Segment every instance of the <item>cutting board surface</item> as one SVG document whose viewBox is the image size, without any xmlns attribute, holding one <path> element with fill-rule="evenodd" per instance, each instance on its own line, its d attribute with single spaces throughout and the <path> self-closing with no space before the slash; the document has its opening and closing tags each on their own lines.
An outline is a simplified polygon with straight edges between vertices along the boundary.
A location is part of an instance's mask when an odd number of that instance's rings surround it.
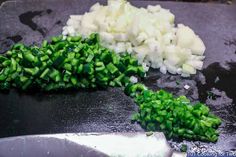
<svg viewBox="0 0 236 157">
<path fill-rule="evenodd" d="M 223 123 L 220 128 L 221 134 L 219 140 L 216 144 L 209 144 L 197 142 L 187 142 L 193 151 L 197 149 L 203 150 L 206 148 L 216 151 L 231 151 L 236 149 L 236 129 L 235 125 L 236 121 L 236 49 L 236 7 L 232 6 L 213 4 L 180 3 L 172 2 L 144 1 L 131 1 L 132 4 L 143 8 L 149 4 L 160 4 L 165 8 L 170 9 L 176 16 L 176 23 L 183 23 L 191 27 L 203 40 L 207 48 L 205 55 L 204 69 L 196 75 L 190 78 L 184 79 L 178 76 L 160 74 L 157 70 L 151 70 L 146 78 L 143 82 L 152 89 L 156 90 L 162 88 L 177 95 L 184 94 L 193 101 L 200 101 L 206 103 L 212 110 L 217 115 L 223 119 Z M 25 93 L 21 93 L 13 90 L 8 93 L 0 93 L 0 137 L 5 137 L 30 134 L 40 134 L 74 132 L 129 132 L 144 131 L 138 124 L 130 122 L 131 115 L 136 112 L 138 108 L 132 100 L 124 94 L 121 88 L 108 88 L 107 90 L 87 91 L 62 91 L 54 93 L 44 93 L 36 91 Z M 0 53 L 8 50 L 11 45 L 17 42 L 21 42 L 27 44 L 38 44 L 44 39 L 48 39 L 54 35 L 59 35 L 70 14 L 82 14 L 90 9 L 88 8 L 97 1 L 91 0 L 59 0 L 55 1 L 36 1 L 26 2 L 22 1 L 8 2 L 1 6 L 0 11 Z M 207 98 L 209 90 L 214 94 L 214 98 Z M 178 147 L 179 141 L 170 142 L 174 147 Z M 187 90 L 182 87 L 187 84 L 191 87 Z M 100 2 L 105 4 L 105 0 Z"/>
</svg>

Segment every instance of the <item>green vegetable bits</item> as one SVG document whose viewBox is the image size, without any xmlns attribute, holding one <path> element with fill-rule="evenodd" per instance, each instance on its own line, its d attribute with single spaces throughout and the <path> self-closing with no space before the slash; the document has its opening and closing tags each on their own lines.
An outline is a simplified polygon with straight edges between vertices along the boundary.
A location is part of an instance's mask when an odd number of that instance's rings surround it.
<svg viewBox="0 0 236 157">
<path fill-rule="evenodd" d="M 220 125 L 221 121 L 219 118 L 209 113 L 209 108 L 203 104 L 199 103 L 192 106 L 189 100 L 184 96 L 175 98 L 169 93 L 162 90 L 155 92 L 149 90 L 142 84 L 130 84 L 129 77 L 133 75 L 144 77 L 145 73 L 142 67 L 138 65 L 138 61 L 129 54 L 119 55 L 112 51 L 99 45 L 99 38 L 97 34 L 91 34 L 89 38 L 84 39 L 80 36 L 74 37 L 68 37 L 64 40 L 61 36 L 57 37 L 53 37 L 51 43 L 44 41 L 41 47 L 33 46 L 26 46 L 22 44 L 16 44 L 5 54 L 0 56 L 0 90 L 7 90 L 12 87 L 24 90 L 35 87 L 45 91 L 72 88 L 94 88 L 101 87 L 105 88 L 109 86 L 125 86 L 125 93 L 133 97 L 139 106 L 139 112 L 133 118 L 149 131 L 161 130 L 169 137 L 183 138 L 197 140 L 209 141 L 213 142 L 217 141 L 218 135 L 216 128 Z"/>
<path fill-rule="evenodd" d="M 0 56 L 0 90 L 6 90 L 13 87 L 24 90 L 34 87 L 47 91 L 59 89 L 74 88 L 91 88 L 113 86 L 123 86 L 129 84 L 129 78 L 131 75 L 144 76 L 145 73 L 142 67 L 137 64 L 137 60 L 130 55 L 126 54 L 119 56 L 114 52 L 99 45 L 99 38 L 97 34 L 92 34 L 87 38 L 83 38 L 79 36 L 63 39 L 62 36 L 53 37 L 51 43 L 44 41 L 41 47 L 33 46 L 26 46 L 22 44 L 16 44 L 5 54 Z"/>
<path fill-rule="evenodd" d="M 192 105 L 188 99 L 184 96 L 180 96 L 176 98 L 166 91 L 162 90 L 156 92 L 149 90 L 142 84 L 129 84 L 125 89 L 125 93 L 135 98 L 136 103 L 139 105 L 139 112 L 133 116 L 133 120 L 137 121 L 145 128 L 149 131 L 153 131 L 158 130 L 163 131 L 168 137 L 181 138 L 193 140 L 200 140 L 205 141 L 216 142 L 218 138 L 218 133 L 216 129 L 221 123 L 220 119 L 214 115 L 209 113 L 209 109 L 206 105 L 199 103 Z"/>
</svg>

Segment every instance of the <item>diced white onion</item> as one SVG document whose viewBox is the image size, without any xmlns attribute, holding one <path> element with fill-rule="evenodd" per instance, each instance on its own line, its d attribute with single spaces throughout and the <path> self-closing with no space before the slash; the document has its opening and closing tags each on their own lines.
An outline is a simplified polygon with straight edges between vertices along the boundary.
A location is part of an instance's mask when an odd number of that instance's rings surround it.
<svg viewBox="0 0 236 157">
<path fill-rule="evenodd" d="M 137 83 L 138 82 L 138 78 L 134 76 L 131 76 L 130 78 L 130 82 L 133 83 Z"/>
<path fill-rule="evenodd" d="M 84 37 L 88 36 L 91 33 L 96 32 L 100 34 L 101 44 L 105 47 L 116 50 L 115 52 L 120 53 L 127 52 L 136 56 L 138 60 L 139 64 L 143 65 L 145 72 L 150 68 L 148 67 L 156 68 L 160 68 L 160 71 L 164 74 L 168 72 L 174 74 L 179 74 L 184 77 L 188 77 L 191 74 L 196 74 L 196 69 L 201 70 L 203 66 L 204 53 L 206 48 L 203 42 L 197 34 L 190 28 L 182 24 L 178 24 L 176 28 L 174 22 L 175 16 L 168 10 L 163 8 L 159 5 L 153 6 L 148 4 L 147 9 L 134 7 L 127 0 L 108 0 L 108 5 L 103 6 L 96 2 L 90 9 L 90 12 L 88 12 L 83 15 L 71 15 L 67 22 L 67 25 L 63 29 L 62 35 L 66 36 L 67 35 L 74 36 L 80 34 Z"/>
</svg>

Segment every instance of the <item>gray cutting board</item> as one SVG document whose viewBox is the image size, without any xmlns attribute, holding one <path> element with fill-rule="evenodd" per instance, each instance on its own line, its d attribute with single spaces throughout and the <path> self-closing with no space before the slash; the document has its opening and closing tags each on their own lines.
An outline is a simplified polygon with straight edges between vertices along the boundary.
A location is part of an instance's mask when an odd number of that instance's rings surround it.
<svg viewBox="0 0 236 157">
<path fill-rule="evenodd" d="M 197 142 L 184 142 L 190 145 L 190 152 L 205 151 L 205 147 L 209 151 L 236 151 L 236 91 L 236 7 L 232 6 L 216 4 L 203 4 L 149 1 L 130 1 L 135 5 L 141 7 L 147 6 L 147 4 L 160 4 L 165 8 L 170 9 L 176 16 L 176 22 L 186 24 L 195 30 L 203 40 L 206 45 L 207 49 L 205 53 L 206 57 L 203 71 L 188 79 L 183 79 L 178 76 L 162 75 L 159 72 L 152 70 L 144 81 L 147 86 L 155 90 L 162 88 L 172 92 L 177 95 L 183 94 L 188 96 L 193 101 L 199 101 L 206 102 L 213 112 L 223 118 L 223 123 L 220 128 L 221 134 L 219 140 L 216 144 L 209 144 Z M 133 101 L 123 93 L 121 89 L 117 88 L 110 88 L 102 91 L 74 91 L 51 93 L 43 93 L 35 91 L 34 93 L 20 93 L 13 90 L 9 93 L 0 93 L 0 137 L 4 137 L 29 134 L 55 133 L 72 132 L 129 132 L 144 131 L 138 124 L 131 124 L 130 119 L 131 115 L 137 111 L 137 107 Z M 91 0 L 58 0 L 52 1 L 17 1 L 3 3 L 0 9 L 0 51 L 3 52 L 16 42 L 22 42 L 26 44 L 40 43 L 44 39 L 48 39 L 54 35 L 59 35 L 70 14 L 81 14 L 88 10 L 91 5 L 97 1 Z M 174 148 L 179 148 L 180 142 L 170 141 Z M 190 90 L 186 90 L 182 87 L 187 84 L 191 86 Z M 214 95 L 211 99 L 206 92 L 211 91 Z"/>
</svg>

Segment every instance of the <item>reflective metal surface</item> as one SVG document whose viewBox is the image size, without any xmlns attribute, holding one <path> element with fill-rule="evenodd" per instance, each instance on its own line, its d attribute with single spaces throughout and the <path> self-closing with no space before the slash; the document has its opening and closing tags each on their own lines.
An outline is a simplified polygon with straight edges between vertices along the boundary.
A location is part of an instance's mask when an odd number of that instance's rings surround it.
<svg viewBox="0 0 236 157">
<path fill-rule="evenodd" d="M 3 157 L 60 157 L 66 156 L 71 157 L 104 157 L 108 156 L 121 157 L 169 157 L 173 156 L 176 157 L 186 157 L 186 154 L 174 152 L 170 147 L 167 142 L 164 135 L 161 133 L 156 132 L 152 134 L 140 133 L 90 133 L 68 134 L 55 134 L 43 135 L 25 136 L 6 138 L 0 139 L 0 156 Z"/>
</svg>

